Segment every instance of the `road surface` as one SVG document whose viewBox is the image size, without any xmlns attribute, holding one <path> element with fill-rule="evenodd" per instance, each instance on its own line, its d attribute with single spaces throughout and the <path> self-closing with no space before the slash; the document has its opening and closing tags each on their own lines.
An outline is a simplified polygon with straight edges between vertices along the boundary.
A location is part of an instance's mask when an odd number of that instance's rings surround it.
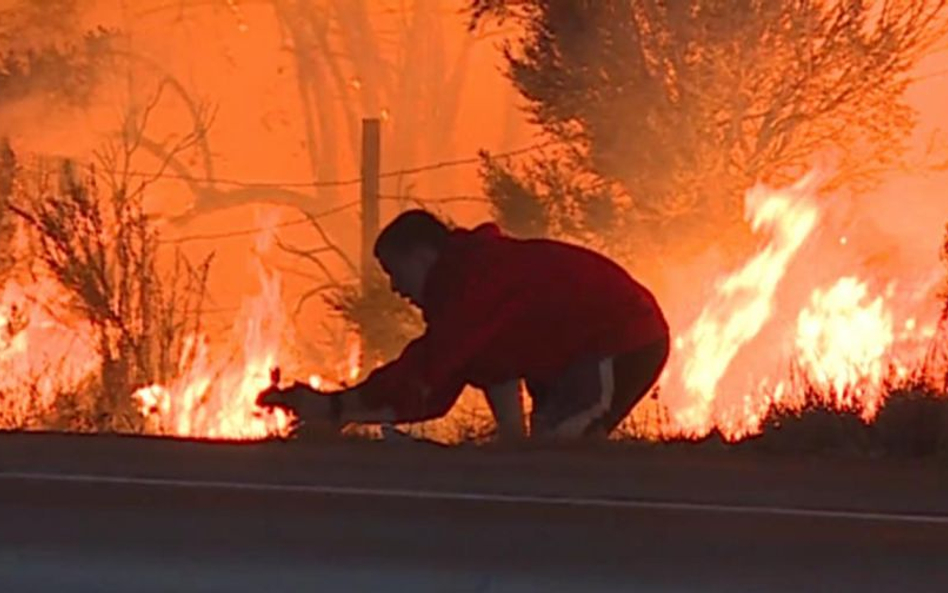
<svg viewBox="0 0 948 593">
<path fill-rule="evenodd" d="M 468 591 L 472 592 L 569 591 L 947 591 L 948 579 L 948 475 L 939 462 L 801 459 L 658 447 L 599 447 L 583 449 L 444 449 L 432 446 L 353 442 L 310 444 L 213 444 L 137 438 L 9 434 L 0 437 L 0 591 Z"/>
</svg>

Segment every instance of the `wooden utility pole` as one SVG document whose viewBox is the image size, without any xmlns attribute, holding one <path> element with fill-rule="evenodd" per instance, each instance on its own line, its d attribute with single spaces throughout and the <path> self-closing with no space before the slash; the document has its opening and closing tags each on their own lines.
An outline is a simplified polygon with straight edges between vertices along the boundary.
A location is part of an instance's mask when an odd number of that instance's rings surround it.
<svg viewBox="0 0 948 593">
<path fill-rule="evenodd" d="M 373 118 L 363 120 L 362 129 L 361 198 L 361 285 L 363 294 L 367 294 L 373 281 L 376 268 L 373 256 L 373 246 L 379 231 L 380 155 L 380 120 Z"/>
<path fill-rule="evenodd" d="M 16 218 L 8 208 L 12 200 L 17 161 L 16 156 L 7 137 L 1 137 L 0 142 L 0 283 L 4 282 L 7 274 L 15 263 L 12 246 L 17 227 Z"/>
<path fill-rule="evenodd" d="M 376 281 L 377 267 L 374 260 L 373 249 L 379 230 L 380 218 L 379 205 L 380 183 L 380 120 L 373 118 L 363 119 L 362 128 L 361 180 L 361 254 L 360 271 L 362 296 L 368 295 Z M 367 371 L 366 356 L 371 346 L 363 328 L 360 351 L 362 356 L 361 365 L 363 375 Z"/>
</svg>

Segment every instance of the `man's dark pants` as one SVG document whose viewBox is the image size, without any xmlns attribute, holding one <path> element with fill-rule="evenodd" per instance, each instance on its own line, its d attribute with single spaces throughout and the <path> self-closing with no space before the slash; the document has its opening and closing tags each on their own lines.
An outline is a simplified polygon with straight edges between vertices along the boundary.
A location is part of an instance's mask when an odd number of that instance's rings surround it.
<svg viewBox="0 0 948 593">
<path fill-rule="evenodd" d="M 667 334 L 662 338 L 641 348 L 609 357 L 591 357 L 574 362 L 557 375 L 544 381 L 526 379 L 526 385 L 533 402 L 533 412 L 531 416 L 531 435 L 542 437 L 587 437 L 608 436 L 622 421 L 637 403 L 646 396 L 658 380 L 667 361 L 670 350 L 670 341 Z"/>
</svg>

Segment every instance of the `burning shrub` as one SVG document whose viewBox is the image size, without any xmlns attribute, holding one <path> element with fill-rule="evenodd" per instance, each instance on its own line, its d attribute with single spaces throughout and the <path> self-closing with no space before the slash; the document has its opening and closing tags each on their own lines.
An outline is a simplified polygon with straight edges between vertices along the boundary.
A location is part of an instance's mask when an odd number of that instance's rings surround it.
<svg viewBox="0 0 948 593">
<path fill-rule="evenodd" d="M 141 417 L 130 396 L 137 387 L 169 380 L 178 371 L 187 336 L 199 332 L 210 258 L 193 267 L 179 252 L 174 252 L 171 272 L 163 274 L 159 268 L 160 242 L 142 207 L 142 191 L 129 191 L 125 184 L 114 185 L 108 193 L 101 190 L 94 168 L 81 177 L 69 162 L 63 164 L 56 187 L 50 187 L 48 175 L 41 177 L 36 188 L 23 188 L 11 208 L 31 230 L 37 263 L 35 275 L 52 277 L 68 294 L 68 308 L 90 323 L 100 361 L 93 406 L 81 414 L 98 430 L 139 430 Z"/>
<path fill-rule="evenodd" d="M 747 442 L 750 447 L 771 452 L 792 453 L 844 452 L 881 456 L 900 456 L 923 457 L 948 453 L 948 399 L 946 395 L 946 326 L 948 319 L 948 288 L 941 291 L 942 311 L 924 358 L 910 368 L 892 364 L 882 378 L 875 377 L 877 385 L 867 386 L 879 391 L 878 411 L 871 410 L 867 418 L 865 409 L 858 409 L 859 397 L 847 390 L 840 393 L 807 375 L 802 375 L 803 405 L 796 409 L 773 409 L 761 428 L 761 433 Z M 948 265 L 948 232 L 946 232 L 941 255 L 944 264 Z"/>
<path fill-rule="evenodd" d="M 832 152 L 838 162 L 833 176 L 824 181 L 825 188 L 845 187 L 859 191 L 877 185 L 883 173 L 900 166 L 916 116 L 904 96 L 915 65 L 948 35 L 948 7 L 945 3 L 914 0 L 899 3 L 799 2 L 784 0 L 754 3 L 688 2 L 640 3 L 617 0 L 583 2 L 528 0 L 469 0 L 472 27 L 511 20 L 499 33 L 508 35 L 503 51 L 506 73 L 520 95 L 531 120 L 563 147 L 530 162 L 505 184 L 517 190 L 503 197 L 502 214 L 517 212 L 520 228 L 578 220 L 572 196 L 555 177 L 574 178 L 581 174 L 613 183 L 623 190 L 613 195 L 626 201 L 620 215 L 605 219 L 608 232 L 629 237 L 652 253 L 691 257 L 711 245 L 728 241 L 727 257 L 739 259 L 754 245 L 741 218 L 741 194 L 757 182 L 786 183 L 813 165 L 813 156 Z"/>
</svg>

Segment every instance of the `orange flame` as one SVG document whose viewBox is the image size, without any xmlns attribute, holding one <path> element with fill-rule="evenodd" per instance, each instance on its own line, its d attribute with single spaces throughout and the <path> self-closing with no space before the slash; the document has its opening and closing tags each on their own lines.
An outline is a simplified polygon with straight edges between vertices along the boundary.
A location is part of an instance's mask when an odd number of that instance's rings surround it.
<svg viewBox="0 0 948 593">
<path fill-rule="evenodd" d="M 51 279 L 40 278 L 25 287 L 14 280 L 8 281 L 0 292 L 0 419 L 6 425 L 19 426 L 26 418 L 49 411 L 58 395 L 76 390 L 80 383 L 92 376 L 99 364 L 91 328 L 88 324 L 69 319 L 62 293 Z M 61 317 L 56 315 L 56 311 L 62 312 Z"/>
<path fill-rule="evenodd" d="M 676 340 L 676 358 L 683 362 L 679 369 L 672 367 L 675 374 L 671 393 L 675 394 L 669 401 L 675 422 L 683 433 L 703 435 L 712 427 L 709 423 L 715 412 L 716 395 L 738 351 L 756 337 L 773 314 L 775 294 L 789 264 L 817 223 L 818 211 L 810 196 L 817 182 L 816 175 L 810 175 L 786 190 L 772 191 L 760 185 L 748 193 L 746 203 L 753 231 L 771 230 L 771 240 L 745 266 L 716 284 L 714 294 L 694 324 Z M 738 415 L 750 414 L 753 425 L 758 410 L 739 410 Z"/>
<path fill-rule="evenodd" d="M 889 383 L 912 377 L 936 332 L 938 309 L 931 289 L 941 278 L 941 270 L 920 279 L 906 276 L 897 264 L 888 269 L 884 260 L 870 259 L 872 268 L 855 265 L 860 252 L 858 233 L 826 237 L 831 200 L 817 200 L 818 176 L 812 174 L 782 190 L 757 186 L 746 195 L 746 213 L 755 232 L 766 235 L 759 251 L 737 270 L 722 276 L 710 287 L 703 310 L 677 334 L 673 356 L 661 380 L 663 404 L 668 407 L 671 424 L 665 435 L 703 436 L 716 429 L 730 440 L 757 433 L 766 415 L 775 407 L 799 408 L 812 398 L 839 409 L 855 411 L 870 421 L 884 404 Z M 292 419 L 280 411 L 267 411 L 255 406 L 256 395 L 270 384 L 270 368 L 293 361 L 286 348 L 294 343 L 284 306 L 280 277 L 265 267 L 258 257 L 253 260 L 260 283 L 259 295 L 245 300 L 231 331 L 240 350 L 229 360 L 221 357 L 206 334 L 187 337 L 178 377 L 172 384 L 147 386 L 134 393 L 149 432 L 184 437 L 247 439 L 286 434 Z M 61 291 L 52 281 L 40 281 L 26 288 L 12 281 L 3 287 L 0 306 L 0 421 L 14 424 L 52 407 L 56 394 L 94 375 L 98 364 L 91 327 L 58 319 L 50 311 L 63 307 Z M 363 364 L 359 341 L 351 335 L 343 359 L 329 376 L 312 374 L 309 382 L 316 389 L 336 389 L 359 378 Z M 272 231 L 258 236 L 257 255 L 271 249 Z M 805 383 L 797 385 L 790 369 L 796 368 Z"/>
<path fill-rule="evenodd" d="M 255 404 L 258 393 L 271 385 L 270 370 L 278 364 L 289 326 L 284 314 L 280 278 L 266 269 L 258 258 L 254 260 L 260 281 L 260 295 L 245 300 L 233 329 L 233 335 L 242 341 L 242 354 L 230 363 L 215 363 L 210 360 L 210 349 L 207 336 L 192 336 L 181 360 L 181 377 L 169 387 L 154 385 L 141 389 L 134 394 L 148 422 L 149 429 L 157 433 L 185 437 L 243 439 L 261 438 L 286 433 L 292 419 L 281 410 L 264 410 Z M 267 252 L 272 241 L 272 232 L 264 232 L 257 241 L 258 252 Z"/>
<path fill-rule="evenodd" d="M 758 432 L 765 416 L 774 407 L 801 408 L 808 394 L 837 409 L 858 411 L 866 421 L 872 419 L 882 405 L 890 382 L 908 379 L 935 334 L 937 313 L 931 294 L 935 276 L 915 280 L 914 286 L 896 290 L 900 279 L 888 277 L 886 289 L 873 293 L 874 282 L 851 273 L 838 275 L 825 286 L 812 271 L 854 267 L 850 256 L 839 256 L 813 236 L 829 202 L 815 200 L 819 177 L 811 174 L 789 188 L 774 190 L 759 185 L 747 193 L 746 206 L 754 232 L 769 231 L 768 241 L 744 266 L 717 281 L 701 314 L 677 337 L 673 357 L 661 380 L 662 400 L 669 408 L 672 424 L 671 433 L 700 438 L 716 428 L 728 439 L 737 439 Z M 803 248 L 813 242 L 817 260 L 804 268 L 798 265 Z M 797 385 L 784 378 L 793 366 L 801 370 L 805 384 Z M 832 240 L 831 245 L 850 247 L 851 241 L 845 237 Z M 885 275 L 881 269 L 870 270 L 874 281 Z"/>
<path fill-rule="evenodd" d="M 911 367 L 924 356 L 927 343 L 935 334 L 934 319 L 919 329 L 915 317 L 906 318 L 899 332 L 892 303 L 896 293 L 896 283 L 891 283 L 883 294 L 870 299 L 867 283 L 854 277 L 843 277 L 827 290 L 814 289 L 809 307 L 801 311 L 797 324 L 796 359 L 810 384 L 827 404 L 839 409 L 851 409 L 860 412 L 865 420 L 872 419 L 884 403 L 887 385 L 891 379 L 904 380 L 911 374 Z"/>
<path fill-rule="evenodd" d="M 846 396 L 858 398 L 858 405 L 864 406 L 868 413 L 873 414 L 878 408 L 882 394 L 882 385 L 885 374 L 884 357 L 892 346 L 894 338 L 892 313 L 886 309 L 884 299 L 881 295 L 864 305 L 869 293 L 866 284 L 853 277 L 844 277 L 828 290 L 815 289 L 812 295 L 810 306 L 802 311 L 798 319 L 796 341 L 797 359 L 811 384 L 821 392 L 834 394 L 838 399 L 834 402 L 837 407 L 857 406 L 857 401 L 847 400 Z"/>
</svg>

